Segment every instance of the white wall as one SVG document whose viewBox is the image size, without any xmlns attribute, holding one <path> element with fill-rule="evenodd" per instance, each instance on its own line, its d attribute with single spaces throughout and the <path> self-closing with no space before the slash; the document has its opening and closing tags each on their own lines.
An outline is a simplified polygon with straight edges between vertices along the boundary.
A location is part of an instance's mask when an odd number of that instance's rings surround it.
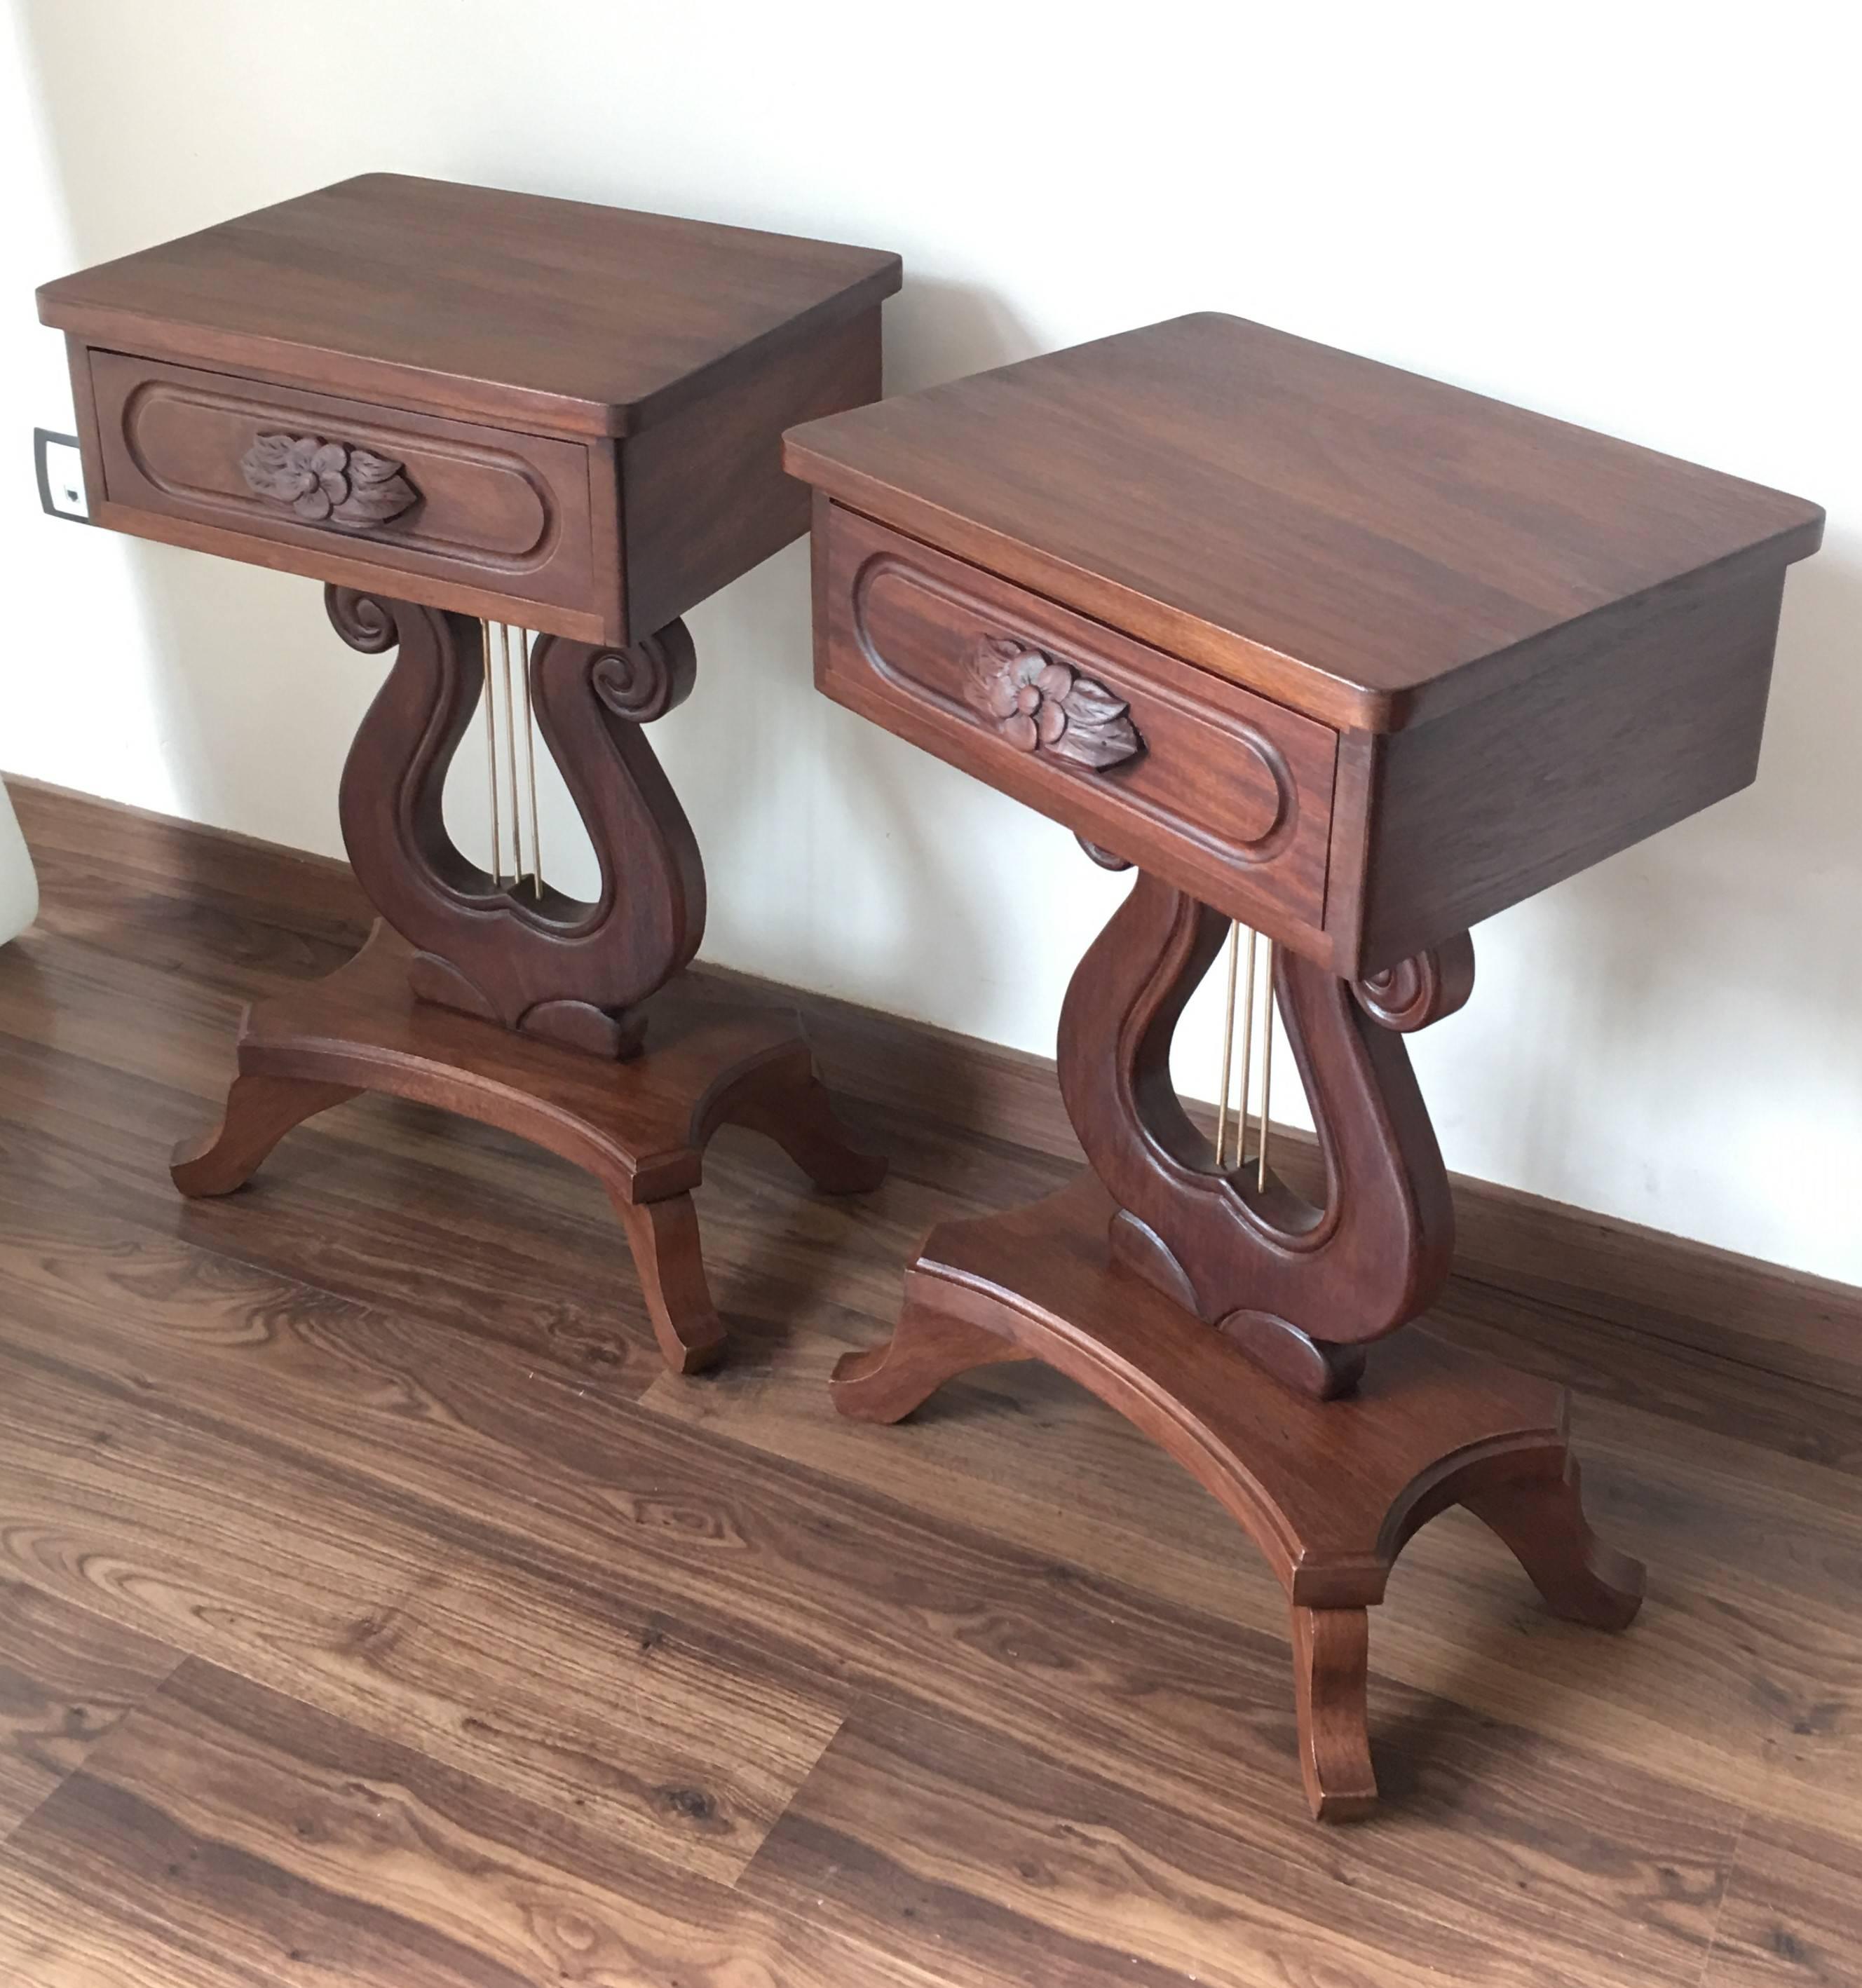
<svg viewBox="0 0 1862 1988">
<path fill-rule="evenodd" d="M 1193 308 L 1231 309 L 1788 489 L 1829 506 L 1827 548 L 1790 579 L 1771 725 L 1758 787 L 1482 928 L 1475 1001 L 1414 1047 L 1451 1166 L 1848 1280 L 1862 1281 L 1862 402 L 1852 9 L 1820 4 L 1266 5 L 1165 0 L 1147 6 L 634 5 L 610 0 L 331 0 L 292 8 L 240 0 L 22 0 L 2 147 L 12 193 L 0 312 L 0 378 L 11 397 L 3 541 L 27 555 L 15 579 L 0 764 L 105 795 L 333 853 L 342 750 L 382 669 L 334 641 L 311 584 L 39 520 L 32 505 L 25 431 L 67 420 L 59 341 L 32 323 L 34 282 L 367 168 L 397 168 L 897 248 L 907 288 L 887 309 L 888 383 L 904 390 Z M 699 691 L 654 734 L 701 833 L 714 891 L 709 955 L 1026 1047 L 1048 1050 L 1066 974 L 1122 888 L 1084 863 L 1065 833 L 826 704 L 809 686 L 805 553 L 793 547 L 691 617 L 702 654 Z M 1185 1024 L 1184 1088 L 1213 1090 L 1214 999 Z M 545 834 L 559 850 L 573 832 L 559 797 Z"/>
</svg>

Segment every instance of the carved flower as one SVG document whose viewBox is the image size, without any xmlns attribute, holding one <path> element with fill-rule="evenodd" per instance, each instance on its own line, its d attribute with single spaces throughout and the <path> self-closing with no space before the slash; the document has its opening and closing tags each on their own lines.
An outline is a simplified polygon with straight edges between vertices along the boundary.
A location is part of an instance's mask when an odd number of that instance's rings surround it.
<svg viewBox="0 0 1862 1988">
<path fill-rule="evenodd" d="M 401 472 L 402 465 L 367 450 L 317 438 L 276 433 L 259 434 L 240 464 L 247 485 L 258 494 L 289 505 L 295 516 L 309 522 L 357 525 L 379 522 L 396 516 L 416 501 L 417 494 Z"/>
<path fill-rule="evenodd" d="M 313 436 L 292 438 L 285 434 L 260 434 L 242 464 L 249 485 L 279 501 L 290 502 L 295 514 L 308 520 L 322 521 L 350 494 L 346 469 L 349 451 L 340 444 L 326 443 Z"/>
<path fill-rule="evenodd" d="M 985 637 L 978 645 L 970 664 L 965 694 L 971 705 L 994 723 L 998 732 L 1019 750 L 1031 753 L 1039 749 L 1090 768 L 1102 769 L 1118 763 L 1141 750 L 1141 742 L 1127 715 L 1128 705 L 1098 684 L 1077 674 L 1070 666 L 1010 637 Z"/>
</svg>

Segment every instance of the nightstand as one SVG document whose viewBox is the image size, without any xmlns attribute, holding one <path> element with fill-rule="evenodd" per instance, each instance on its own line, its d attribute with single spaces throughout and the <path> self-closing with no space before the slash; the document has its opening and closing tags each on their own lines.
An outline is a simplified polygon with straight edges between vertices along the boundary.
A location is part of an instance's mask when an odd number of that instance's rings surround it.
<svg viewBox="0 0 1862 1988">
<path fill-rule="evenodd" d="M 1376 1797 L 1365 1723 L 1368 1617 L 1407 1537 L 1450 1504 L 1471 1508 L 1512 1547 L 1557 1613 L 1606 1628 L 1627 1625 L 1640 1604 L 1642 1570 L 1594 1538 L 1581 1511 L 1563 1390 L 1405 1327 L 1440 1291 L 1454 1253 L 1449 1182 L 1402 1038 L 1460 1007 L 1472 990 L 1472 925 L 1730 794 L 1755 776 L 1786 566 L 1818 545 L 1823 515 L 1803 501 L 1239 319 L 1181 318 L 807 424 L 787 438 L 790 469 L 815 488 L 816 681 L 830 697 L 1072 829 L 1094 860 L 1138 872 L 1129 895 L 1075 973 L 1059 1020 L 1059 1081 L 1092 1172 L 1031 1208 L 938 1226 L 908 1272 L 904 1312 L 888 1344 L 843 1360 L 833 1385 L 843 1414 L 890 1422 L 968 1368 L 1036 1357 L 1074 1376 L 1166 1447 L 1247 1529 L 1289 1601 L 1303 1775 L 1313 1813 L 1330 1821 L 1363 1815 Z M 1171 1039 L 1186 1000 L 1227 948 L 1231 1031 L 1213 1142 L 1184 1111 L 1170 1078 Z M 1319 1133 L 1316 1165 L 1276 1164 L 1270 1101 L 1275 1006 Z"/>
<path fill-rule="evenodd" d="M 711 1131 L 733 1120 L 769 1134 L 830 1191 L 872 1186 L 884 1166 L 845 1144 L 792 1016 L 686 969 L 704 931 L 705 877 L 694 836 L 641 729 L 691 691 L 696 659 L 680 615 L 806 529 L 806 496 L 781 472 L 782 429 L 873 399 L 880 390 L 880 306 L 901 279 L 895 255 L 691 221 L 388 174 L 359 178 L 46 285 L 40 316 L 66 333 L 93 515 L 104 526 L 321 580 L 334 629 L 354 649 L 398 654 L 355 740 L 340 788 L 345 845 L 381 921 L 357 959 L 323 984 L 255 1006 L 244 1022 L 224 1125 L 176 1155 L 175 1181 L 190 1195 L 231 1192 L 296 1123 L 365 1089 L 424 1100 L 515 1131 L 595 1172 L 624 1219 L 664 1357 L 681 1371 L 715 1358 L 724 1340 L 707 1288 L 691 1195 Z M 534 787 L 539 739 L 555 756 L 593 846 L 601 882 L 593 900 L 569 897 L 546 878 Z M 478 712 L 483 712 L 492 847 L 461 851 L 441 820 L 441 784 Z"/>
</svg>

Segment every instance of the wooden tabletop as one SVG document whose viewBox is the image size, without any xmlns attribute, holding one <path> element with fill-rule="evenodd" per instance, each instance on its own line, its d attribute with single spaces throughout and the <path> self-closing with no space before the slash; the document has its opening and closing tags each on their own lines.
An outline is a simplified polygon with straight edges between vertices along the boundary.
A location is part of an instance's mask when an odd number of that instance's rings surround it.
<svg viewBox="0 0 1862 1988">
<path fill-rule="evenodd" d="M 45 285 L 38 293 L 42 320 L 92 340 L 299 384 L 339 389 L 429 411 L 520 421 L 554 432 L 623 434 L 648 426 L 744 371 L 774 346 L 853 316 L 900 287 L 901 262 L 895 254 L 680 218 L 394 174 L 367 174 Z"/>
<path fill-rule="evenodd" d="M 1706 587 L 1806 556 L 1820 541 L 1823 512 L 1801 499 L 1251 322 L 1209 313 L 1179 318 L 827 418 L 789 433 L 789 470 L 850 506 L 1331 723 L 1394 730 L 1596 649 L 1674 587 Z"/>
</svg>

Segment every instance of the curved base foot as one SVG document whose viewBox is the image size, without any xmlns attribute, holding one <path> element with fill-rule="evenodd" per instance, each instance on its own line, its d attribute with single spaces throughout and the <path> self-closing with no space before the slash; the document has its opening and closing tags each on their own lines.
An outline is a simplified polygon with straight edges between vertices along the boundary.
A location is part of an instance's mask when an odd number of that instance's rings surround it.
<svg viewBox="0 0 1862 1988">
<path fill-rule="evenodd" d="M 1112 1258 L 1110 1195 L 1090 1177 L 1029 1208 L 938 1228 L 907 1274 L 906 1303 L 897 1332 L 884 1347 L 843 1357 L 831 1384 L 839 1412 L 863 1420 L 897 1421 L 955 1374 L 991 1361 L 1036 1357 L 1077 1380 L 1156 1441 L 1211 1493 L 1257 1543 L 1290 1601 L 1302 1773 L 1314 1816 L 1330 1823 L 1364 1816 L 1377 1800 L 1365 1725 L 1368 1608 L 1379 1602 L 1401 1547 L 1421 1526 L 1453 1503 L 1466 1503 L 1511 1546 L 1556 1609 L 1573 1619 L 1615 1628 L 1631 1619 L 1641 1594 L 1641 1568 L 1597 1541 L 1583 1520 L 1565 1432 L 1566 1398 L 1562 1389 L 1413 1330 L 1386 1341 L 1355 1395 L 1328 1401 L 1276 1383 L 1220 1328 Z"/>
<path fill-rule="evenodd" d="M 171 1157 L 171 1175 L 179 1192 L 191 1199 L 228 1195 L 246 1183 L 286 1134 L 309 1117 L 358 1095 L 357 1087 L 342 1084 L 242 1072 L 235 1077 L 228 1094 L 221 1124 L 213 1131 L 177 1144 Z"/>
<path fill-rule="evenodd" d="M 1367 1725 L 1368 1620 L 1365 1608 L 1316 1610 L 1295 1605 L 1290 1611 L 1301 1777 L 1314 1819 L 1330 1824 L 1361 1820 L 1376 1806 L 1377 1787 L 1369 1750 Z"/>
<path fill-rule="evenodd" d="M 707 1286 L 691 1190 L 701 1181 L 702 1148 L 718 1122 L 741 1102 L 830 1187 L 869 1186 L 884 1169 L 841 1141 L 792 1012 L 753 1002 L 701 975 L 681 976 L 654 997 L 651 1051 L 625 1061 L 596 1056 L 416 997 L 409 979 L 413 948 L 380 924 L 355 959 L 323 982 L 257 1005 L 245 1019 L 225 1125 L 213 1139 L 177 1154 L 174 1178 L 185 1194 L 225 1193 L 241 1183 L 290 1128 L 317 1111 L 368 1090 L 436 1106 L 516 1134 L 581 1166 L 601 1182 L 621 1215 L 636 1259 L 657 1340 L 671 1369 L 691 1373 L 718 1358 L 725 1339 Z"/>
<path fill-rule="evenodd" d="M 989 1329 L 967 1322 L 909 1297 L 893 1337 L 880 1347 L 847 1354 L 838 1361 L 830 1382 L 831 1397 L 837 1412 L 850 1418 L 887 1424 L 898 1422 L 922 1404 L 938 1388 L 961 1373 L 981 1366 L 1029 1358 L 1027 1351 Z"/>
<path fill-rule="evenodd" d="M 787 1071 L 776 1073 L 773 1080 L 748 1084 L 728 1100 L 719 1114 L 721 1122 L 736 1123 L 772 1138 L 821 1192 L 836 1195 L 863 1193 L 877 1188 L 884 1179 L 890 1164 L 884 1156 L 866 1153 L 850 1144 L 833 1108 L 830 1093 L 811 1068 L 799 1077 Z"/>
<path fill-rule="evenodd" d="M 702 1259 L 698 1220 L 689 1194 L 637 1206 L 615 1202 L 627 1235 L 658 1345 L 671 1371 L 692 1374 L 715 1364 L 724 1350 L 727 1337 L 711 1302 Z"/>
<path fill-rule="evenodd" d="M 1583 1511 L 1577 1459 L 1567 1456 L 1562 1476 L 1505 1483 L 1464 1493 L 1460 1501 L 1507 1543 L 1554 1613 L 1563 1618 L 1604 1630 L 1620 1630 L 1634 1621 L 1644 1598 L 1645 1570 L 1641 1563 L 1607 1545 L 1593 1533 Z"/>
</svg>

